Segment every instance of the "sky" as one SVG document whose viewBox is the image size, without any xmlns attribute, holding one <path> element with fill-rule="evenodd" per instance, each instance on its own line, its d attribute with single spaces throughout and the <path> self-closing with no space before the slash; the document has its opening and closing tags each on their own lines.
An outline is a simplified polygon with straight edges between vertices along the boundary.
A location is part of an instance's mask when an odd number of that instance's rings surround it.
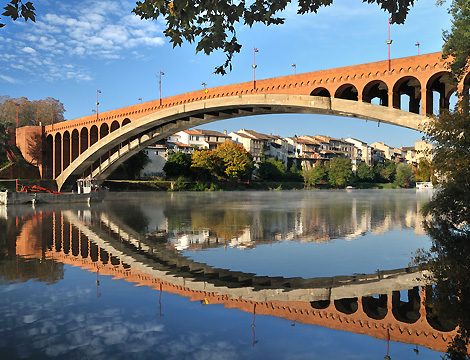
<svg viewBox="0 0 470 360">
<path fill-rule="evenodd" d="M 297 73 L 307 72 L 378 61 L 387 59 L 388 15 L 378 5 L 364 3 L 360 0 L 335 0 L 333 5 L 320 9 L 317 14 L 297 15 L 295 3 L 288 6 L 283 14 L 286 20 L 284 25 L 266 27 L 258 24 L 250 28 L 241 24 L 237 28 L 237 38 L 243 46 L 240 53 L 234 56 L 232 72 L 224 76 L 213 74 L 215 67 L 223 63 L 226 57 L 221 51 L 207 55 L 195 52 L 195 44 L 185 44 L 175 49 L 163 33 L 166 24 L 161 20 L 142 20 L 131 13 L 136 1 L 120 0 L 87 0 L 68 2 L 53 0 L 35 0 L 36 22 L 12 21 L 2 16 L 0 21 L 7 24 L 0 31 L 0 94 L 37 100 L 52 97 L 61 101 L 66 109 L 65 118 L 69 120 L 91 114 L 95 106 L 98 89 L 101 112 L 139 103 L 159 98 L 158 72 L 162 70 L 162 98 L 201 89 L 203 82 L 212 87 L 252 80 L 253 47 L 258 48 L 256 78 L 261 79 L 293 74 L 295 62 Z M 321 134 L 339 138 L 354 137 L 370 144 L 378 140 L 393 146 L 413 146 L 415 140 L 421 140 L 422 134 L 416 131 L 374 122 L 334 116 L 303 114 L 283 114 L 258 116 L 226 120 L 204 125 L 204 129 L 236 131 L 242 127 L 264 133 L 284 136 Z M 443 45 L 442 30 L 451 28 L 450 17 L 445 6 L 437 7 L 434 0 L 415 1 L 404 25 L 391 25 L 391 58 L 416 55 L 418 50 L 415 44 L 419 41 L 421 54 L 440 51 Z"/>
</svg>

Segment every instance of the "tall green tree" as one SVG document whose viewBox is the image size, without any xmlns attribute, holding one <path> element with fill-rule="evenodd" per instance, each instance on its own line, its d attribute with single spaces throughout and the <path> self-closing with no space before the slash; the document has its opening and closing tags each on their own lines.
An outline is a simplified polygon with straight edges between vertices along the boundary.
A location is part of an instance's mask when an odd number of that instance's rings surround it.
<svg viewBox="0 0 470 360">
<path fill-rule="evenodd" d="M 396 168 L 396 172 L 394 184 L 398 187 L 405 188 L 405 187 L 409 187 L 411 181 L 412 173 L 412 167 L 409 165 L 405 163 L 399 163 Z"/>
<path fill-rule="evenodd" d="M 439 186 L 444 186 L 449 181 L 456 181 L 464 183 L 468 182 L 470 178 L 470 105 L 468 96 L 461 96 L 461 97 L 454 109 L 449 111 L 445 110 L 430 120 L 427 125 L 425 139 L 434 145 L 433 158 L 431 167 L 436 177 L 436 181 Z"/>
<path fill-rule="evenodd" d="M 222 65 L 215 67 L 215 73 L 224 74 L 232 68 L 231 62 L 235 53 L 239 53 L 242 46 L 238 41 L 236 34 L 236 28 L 241 24 L 251 27 L 257 23 L 269 26 L 283 24 L 285 20 L 280 14 L 293 0 L 268 0 L 240 1 L 222 0 L 218 1 L 206 0 L 189 1 L 185 0 L 142 0 L 137 2 L 133 12 L 143 19 L 152 19 L 161 21 L 165 23 L 164 33 L 174 47 L 179 46 L 185 41 L 191 43 L 196 42 L 196 53 L 201 51 L 208 55 L 216 50 L 222 50 L 226 56 L 226 60 Z M 375 3 L 390 14 L 393 23 L 403 23 L 410 9 L 414 4 L 414 0 L 364 0 L 362 2 Z M 319 8 L 331 5 L 334 0 L 298 0 L 297 5 L 297 14 L 317 13 Z"/>
<path fill-rule="evenodd" d="M 336 157 L 330 161 L 328 172 L 328 176 L 329 184 L 334 187 L 338 188 L 343 187 L 349 182 L 350 182 L 353 176 L 351 160 L 346 158 Z"/>
<path fill-rule="evenodd" d="M 167 160 L 163 168 L 163 170 L 168 178 L 177 178 L 181 176 L 188 177 L 192 176 L 192 172 L 191 167 L 192 162 L 191 155 L 181 152 L 171 152 L 169 155 Z"/>
<path fill-rule="evenodd" d="M 374 171 L 373 167 L 368 165 L 364 162 L 363 163 L 362 161 L 357 164 L 357 168 L 356 175 L 359 181 L 368 182 L 370 182 L 374 180 Z"/>
<path fill-rule="evenodd" d="M 286 174 L 285 164 L 280 160 L 270 159 L 266 159 L 261 161 L 260 161 L 258 169 L 258 175 L 262 180 L 269 181 L 280 181 L 284 179 Z"/>
<path fill-rule="evenodd" d="M 314 187 L 321 183 L 326 181 L 328 178 L 328 174 L 327 169 L 323 164 L 319 163 L 318 164 L 311 168 L 307 170 L 304 170 L 304 181 L 308 186 L 312 186 Z"/>
<path fill-rule="evenodd" d="M 443 58 L 449 60 L 452 73 L 456 79 L 461 79 L 468 69 L 469 65 L 468 60 L 470 56 L 470 0 L 452 0 L 448 11 L 452 17 L 452 23 L 450 31 L 448 30 L 443 31 L 444 45 L 442 51 Z M 444 4 L 446 0 L 438 0 L 438 4 Z"/>
</svg>

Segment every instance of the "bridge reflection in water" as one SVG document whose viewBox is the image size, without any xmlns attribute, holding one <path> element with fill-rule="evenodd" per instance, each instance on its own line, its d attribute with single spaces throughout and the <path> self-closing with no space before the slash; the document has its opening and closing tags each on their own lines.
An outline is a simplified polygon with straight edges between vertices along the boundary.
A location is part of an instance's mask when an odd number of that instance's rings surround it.
<svg viewBox="0 0 470 360">
<path fill-rule="evenodd" d="M 253 326 L 256 314 L 277 316 L 294 322 L 317 325 L 371 336 L 380 339 L 396 341 L 427 347 L 435 351 L 446 352 L 447 344 L 457 332 L 447 320 L 433 316 L 426 304 L 426 292 L 431 286 L 425 282 L 426 274 L 414 268 L 405 268 L 351 276 L 336 276 L 329 278 L 313 278 L 309 279 L 257 276 L 253 274 L 215 268 L 189 259 L 167 244 L 167 235 L 156 237 L 143 236 L 126 226 L 110 213 L 101 212 L 99 208 L 79 208 L 72 210 L 49 210 L 45 207 L 34 213 L 29 213 L 25 208 L 1 209 L 4 217 L 8 217 L 9 229 L 18 227 L 16 241 L 9 249 L 18 255 L 43 259 L 79 267 L 97 273 L 97 296 L 99 287 L 98 275 L 110 275 L 115 278 L 150 287 L 156 290 L 177 294 L 206 305 L 219 304 L 253 314 Z M 400 299 L 400 293 L 408 290 L 408 299 Z"/>
</svg>

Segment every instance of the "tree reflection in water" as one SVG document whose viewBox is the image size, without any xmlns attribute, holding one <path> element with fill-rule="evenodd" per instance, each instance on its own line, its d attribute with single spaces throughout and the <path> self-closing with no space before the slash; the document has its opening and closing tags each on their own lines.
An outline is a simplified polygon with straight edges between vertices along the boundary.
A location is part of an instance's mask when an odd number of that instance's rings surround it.
<svg viewBox="0 0 470 360">
<path fill-rule="evenodd" d="M 470 338 L 470 226 L 469 222 L 470 216 L 470 185 L 468 181 L 462 182 L 449 182 L 435 194 L 430 202 L 424 209 L 425 220 L 424 225 L 433 242 L 430 252 L 419 253 L 415 261 L 428 268 L 432 271 L 434 284 L 432 291 L 428 291 L 426 298 L 431 317 L 437 316 L 448 319 L 458 326 L 457 334 L 449 345 L 446 356 L 450 359 L 468 359 L 468 346 Z"/>
</svg>

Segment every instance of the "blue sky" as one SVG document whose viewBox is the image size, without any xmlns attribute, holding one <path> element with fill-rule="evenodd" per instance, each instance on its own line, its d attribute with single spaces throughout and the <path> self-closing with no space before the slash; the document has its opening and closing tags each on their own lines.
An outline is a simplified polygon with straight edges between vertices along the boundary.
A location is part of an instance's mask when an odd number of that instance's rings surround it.
<svg viewBox="0 0 470 360">
<path fill-rule="evenodd" d="M 318 14 L 296 15 L 295 4 L 285 10 L 285 25 L 266 27 L 258 24 L 251 28 L 241 25 L 237 29 L 237 36 L 244 48 L 234 58 L 232 72 L 224 76 L 213 74 L 214 68 L 225 60 L 223 53 L 195 54 L 195 44 L 185 44 L 181 47 L 174 48 L 163 35 L 164 24 L 160 21 L 144 21 L 130 13 L 136 2 L 125 0 L 89 0 L 70 2 L 51 0 L 38 0 L 34 2 L 37 11 L 36 23 L 17 21 L 13 23 L 2 17 L 7 26 L 0 30 L 0 94 L 15 97 L 24 96 L 31 100 L 52 97 L 59 99 L 65 106 L 67 120 L 91 114 L 95 107 L 97 88 L 100 92 L 100 112 L 138 103 L 141 97 L 143 102 L 158 99 L 158 72 L 163 70 L 162 91 L 164 97 L 200 89 L 203 81 L 210 87 L 252 80 L 253 47 L 257 47 L 257 79 L 293 74 L 292 63 L 296 64 L 297 73 L 314 71 L 387 59 L 388 15 L 375 4 L 363 4 L 361 0 L 335 0 L 332 6 L 320 9 Z M 418 132 L 384 124 L 355 119 L 316 115 L 293 115 L 289 114 L 232 119 L 206 125 L 206 129 L 235 131 L 241 128 L 287 136 L 306 134 L 322 134 L 340 138 L 354 137 L 367 142 L 382 141 L 395 146 L 410 146 L 423 135 Z M 450 28 L 450 18 L 445 7 L 437 7 L 434 0 L 416 1 L 404 25 L 391 25 L 391 58 L 417 55 L 415 43 L 419 41 L 421 54 L 440 51 L 443 45 L 442 30 Z"/>
</svg>

